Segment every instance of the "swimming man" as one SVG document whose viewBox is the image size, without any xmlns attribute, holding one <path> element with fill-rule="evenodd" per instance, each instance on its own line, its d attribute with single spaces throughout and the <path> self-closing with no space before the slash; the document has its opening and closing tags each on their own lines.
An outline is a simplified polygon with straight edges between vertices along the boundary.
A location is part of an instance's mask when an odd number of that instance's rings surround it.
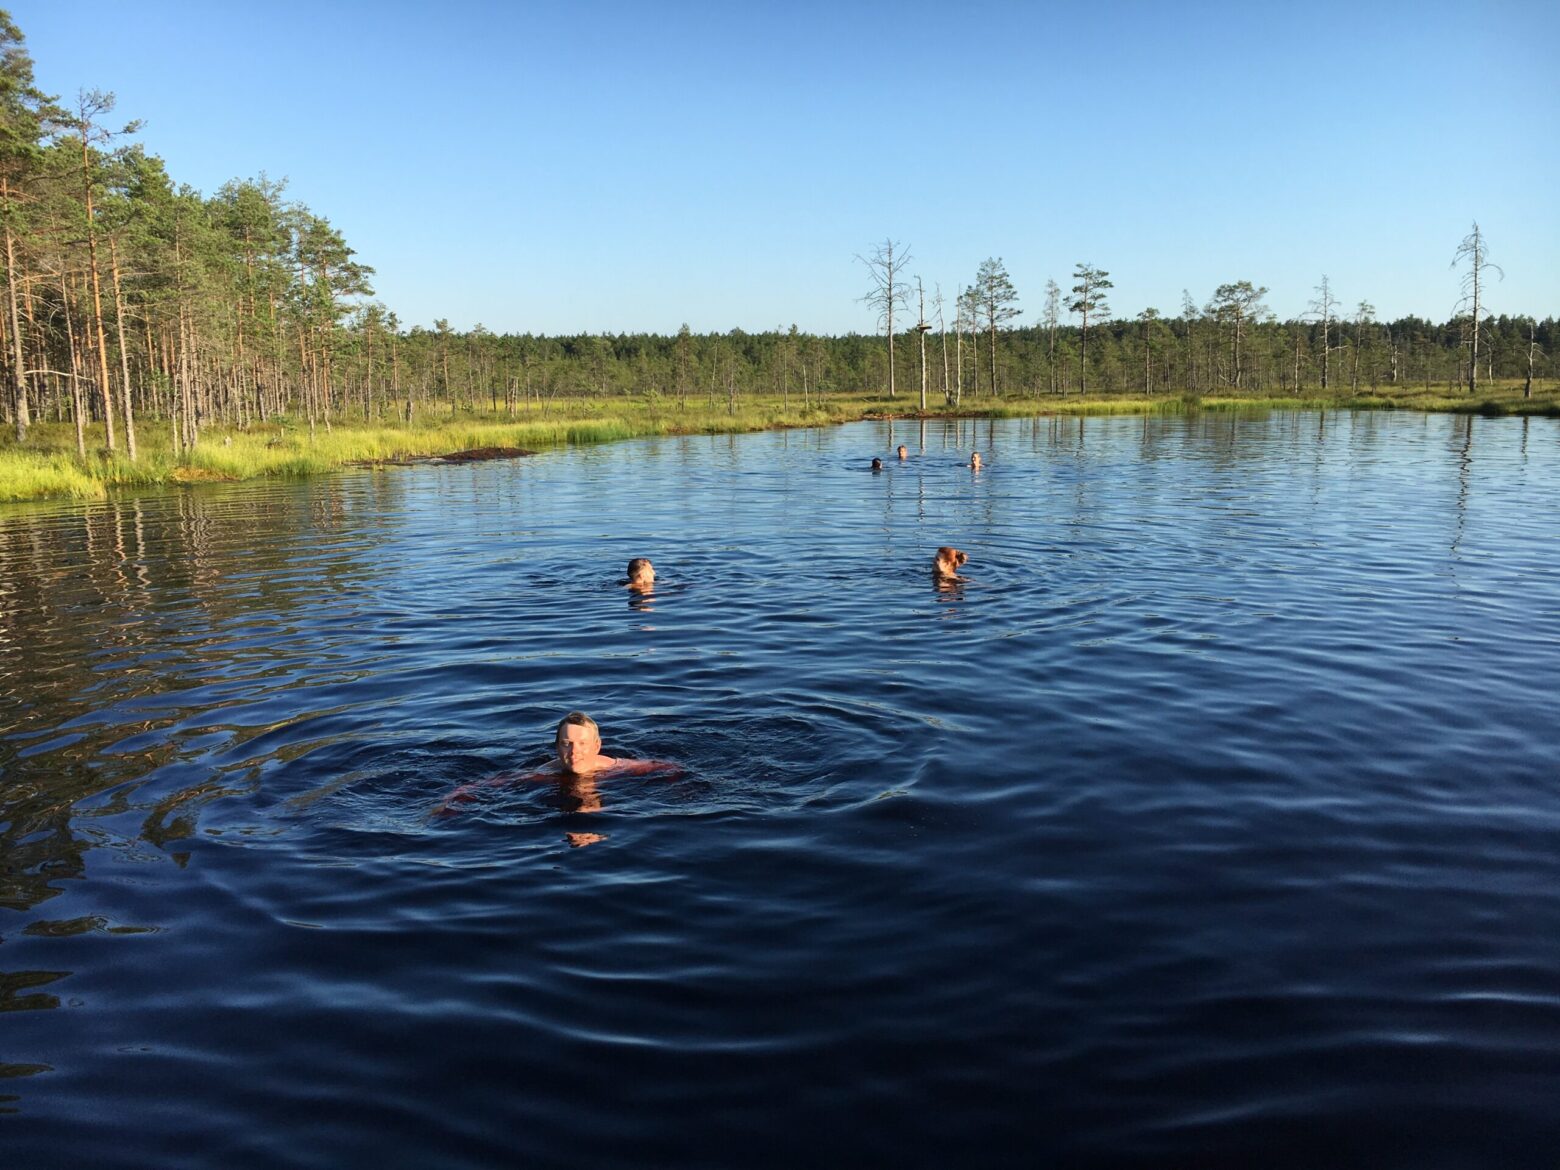
<svg viewBox="0 0 1560 1170">
<path fill-rule="evenodd" d="M 577 710 L 565 716 L 556 727 L 554 745 L 555 759 L 531 772 L 518 775 L 506 773 L 459 787 L 443 799 L 435 815 L 450 815 L 461 805 L 474 800 L 480 791 L 513 783 L 557 781 L 564 786 L 567 795 L 580 798 L 575 811 L 595 811 L 601 807 L 593 781 L 629 776 L 654 774 L 669 780 L 683 775 L 682 767 L 669 761 L 616 759 L 603 754 L 599 727 L 592 718 Z"/>
</svg>

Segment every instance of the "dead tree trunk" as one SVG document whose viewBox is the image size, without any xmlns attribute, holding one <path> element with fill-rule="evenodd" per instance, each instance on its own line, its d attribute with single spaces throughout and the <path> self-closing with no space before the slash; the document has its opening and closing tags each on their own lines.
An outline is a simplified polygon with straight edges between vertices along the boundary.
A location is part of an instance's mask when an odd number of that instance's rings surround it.
<svg viewBox="0 0 1560 1170">
<path fill-rule="evenodd" d="M 1530 320 L 1530 333 L 1527 357 L 1527 366 L 1523 394 L 1525 400 L 1532 398 L 1533 390 L 1533 377 L 1535 357 L 1540 351 L 1536 344 L 1536 324 Z"/>
<path fill-rule="evenodd" d="M 917 280 L 918 300 L 918 322 L 916 328 L 918 334 L 920 365 L 920 411 L 924 414 L 927 408 L 927 378 L 926 333 L 930 328 L 925 319 L 924 312 L 924 288 L 918 276 Z"/>
</svg>

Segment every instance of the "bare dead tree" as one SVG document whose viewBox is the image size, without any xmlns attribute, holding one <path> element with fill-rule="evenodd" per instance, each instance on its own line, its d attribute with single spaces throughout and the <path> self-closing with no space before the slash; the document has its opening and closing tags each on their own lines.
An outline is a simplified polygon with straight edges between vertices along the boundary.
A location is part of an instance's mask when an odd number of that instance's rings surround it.
<svg viewBox="0 0 1560 1170">
<path fill-rule="evenodd" d="M 978 301 L 976 290 L 966 287 L 955 300 L 956 312 L 956 348 L 957 352 L 956 369 L 955 405 L 962 405 L 962 396 L 964 376 L 964 339 L 967 333 L 974 341 L 977 323 Z M 978 371 L 978 353 L 975 364 Z"/>
<path fill-rule="evenodd" d="M 1324 393 L 1329 388 L 1330 374 L 1330 355 L 1336 347 L 1331 345 L 1331 334 L 1332 326 L 1339 303 L 1331 292 L 1329 278 L 1324 274 L 1321 284 L 1314 287 L 1319 296 L 1310 302 L 1309 309 L 1312 316 L 1322 326 L 1322 350 L 1321 388 Z"/>
<path fill-rule="evenodd" d="M 1471 349 L 1467 383 L 1470 395 L 1476 394 L 1479 352 L 1479 336 L 1485 271 L 1493 271 L 1503 280 L 1503 270 L 1488 259 L 1487 245 L 1476 220 L 1470 233 L 1462 240 L 1454 255 L 1452 268 L 1466 262 L 1467 270 L 1461 278 L 1462 295 L 1454 311 L 1468 307 L 1471 311 L 1470 345 Z"/>
<path fill-rule="evenodd" d="M 1533 391 L 1533 375 L 1536 356 L 1545 356 L 1543 351 L 1536 343 L 1536 323 L 1533 318 L 1529 318 L 1529 342 L 1527 356 L 1527 367 L 1523 395 L 1524 399 L 1531 399 Z"/>
<path fill-rule="evenodd" d="M 918 321 L 914 328 L 918 334 L 920 363 L 920 410 L 923 414 L 927 408 L 927 380 L 926 333 L 933 327 L 925 320 L 925 307 L 924 286 L 921 278 L 917 275 L 916 282 L 918 301 Z"/>
<path fill-rule="evenodd" d="M 890 399 L 895 396 L 894 327 L 894 309 L 906 307 L 908 291 L 901 277 L 906 266 L 912 258 L 908 247 L 890 239 L 886 239 L 867 256 L 857 255 L 856 259 L 867 268 L 872 286 L 860 300 L 876 310 L 880 326 L 886 331 L 888 357 L 888 391 Z"/>
<path fill-rule="evenodd" d="M 940 284 L 935 284 L 934 289 L 934 304 L 937 320 L 937 327 L 940 335 L 941 353 L 943 369 L 942 388 L 945 400 L 951 404 L 952 398 L 948 360 L 948 349 L 946 343 L 946 325 L 944 317 L 944 298 L 940 291 Z"/>
</svg>

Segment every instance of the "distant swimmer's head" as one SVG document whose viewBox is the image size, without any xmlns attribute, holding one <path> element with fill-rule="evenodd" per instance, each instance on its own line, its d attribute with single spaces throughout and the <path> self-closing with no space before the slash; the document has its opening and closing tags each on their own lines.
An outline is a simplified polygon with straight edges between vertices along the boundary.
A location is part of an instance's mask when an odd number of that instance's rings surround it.
<svg viewBox="0 0 1560 1170">
<path fill-rule="evenodd" d="M 972 452 L 969 466 L 975 470 L 979 470 L 982 465 L 982 459 L 979 451 Z"/>
<path fill-rule="evenodd" d="M 601 738 L 598 726 L 594 720 L 583 712 L 575 711 L 566 715 L 558 724 L 555 734 L 555 748 L 558 762 L 565 772 L 574 773 L 589 769 L 589 765 L 600 755 Z"/>
<path fill-rule="evenodd" d="M 934 574 L 939 578 L 952 578 L 956 576 L 959 568 L 967 562 L 967 554 L 961 550 L 948 546 L 938 547 L 934 562 Z"/>
<path fill-rule="evenodd" d="M 897 449 L 897 456 L 899 460 L 906 460 L 908 457 L 908 451 L 906 445 L 900 444 Z"/>
<path fill-rule="evenodd" d="M 637 590 L 647 590 L 654 586 L 656 575 L 653 566 L 650 560 L 646 558 L 633 558 L 627 564 L 627 583 L 630 588 Z"/>
<path fill-rule="evenodd" d="M 883 463 L 880 457 L 874 457 L 871 462 L 871 469 L 874 471 L 881 471 L 883 468 Z"/>
</svg>

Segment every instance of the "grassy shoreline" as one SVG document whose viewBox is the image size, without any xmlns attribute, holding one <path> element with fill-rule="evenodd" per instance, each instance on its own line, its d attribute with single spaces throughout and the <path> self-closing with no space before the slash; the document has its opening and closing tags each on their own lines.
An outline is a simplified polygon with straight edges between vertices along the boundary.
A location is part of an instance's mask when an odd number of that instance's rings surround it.
<svg viewBox="0 0 1560 1170">
<path fill-rule="evenodd" d="M 967 398 L 960 408 L 940 405 L 921 414 L 914 396 L 837 398 L 809 409 L 775 398 L 745 399 L 734 412 L 701 402 L 680 410 L 674 403 L 638 399 L 572 400 L 554 403 L 543 413 L 534 406 L 514 417 L 484 412 L 411 424 L 337 419 L 329 432 L 288 418 L 244 429 L 209 427 L 196 449 L 175 457 L 167 424 L 139 425 L 141 459 L 132 465 L 123 455 L 91 450 L 85 462 L 76 457 L 71 425 L 43 422 L 33 427 L 25 446 L 0 440 L 0 503 L 50 499 L 102 499 L 112 490 L 189 483 L 314 475 L 349 465 L 435 456 L 478 447 L 519 447 L 540 450 L 650 436 L 733 433 L 829 425 L 868 419 L 1004 418 L 1043 415 L 1109 415 L 1255 409 L 1368 409 L 1560 417 L 1560 391 L 1550 388 L 1525 401 L 1518 385 L 1498 386 L 1476 399 L 1420 390 L 1331 397 L 1208 396 Z M 87 442 L 102 446 L 102 428 L 91 428 Z"/>
</svg>

